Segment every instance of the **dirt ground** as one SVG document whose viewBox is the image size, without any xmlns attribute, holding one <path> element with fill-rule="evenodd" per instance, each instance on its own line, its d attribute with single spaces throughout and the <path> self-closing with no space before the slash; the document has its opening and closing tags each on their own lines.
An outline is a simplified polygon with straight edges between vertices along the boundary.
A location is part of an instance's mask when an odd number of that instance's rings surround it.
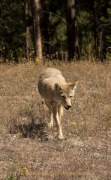
<svg viewBox="0 0 111 180">
<path fill-rule="evenodd" d="M 15 179 L 19 180 L 96 180 L 111 180 L 111 63 L 107 64 L 87 62 L 84 62 L 73 62 L 65 64 L 65 63 L 48 62 L 44 64 L 37 64 L 30 62 L 23 64 L 1 64 L 0 67 L 0 179 L 9 180 Z M 79 82 L 76 91 L 74 100 L 71 109 L 67 111 L 64 108 L 64 114 L 62 120 L 62 128 L 65 139 L 61 141 L 56 138 L 57 133 L 55 125 L 52 129 L 48 129 L 47 125 L 49 118 L 48 110 L 38 92 L 37 85 L 39 74 L 47 67 L 54 67 L 61 70 L 67 82 L 78 80 Z"/>
</svg>

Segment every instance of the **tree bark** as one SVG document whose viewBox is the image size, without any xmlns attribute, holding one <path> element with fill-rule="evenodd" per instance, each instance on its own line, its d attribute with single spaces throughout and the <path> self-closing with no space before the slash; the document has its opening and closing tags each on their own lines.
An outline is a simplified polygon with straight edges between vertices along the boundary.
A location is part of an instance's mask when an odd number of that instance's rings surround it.
<svg viewBox="0 0 111 180">
<path fill-rule="evenodd" d="M 100 58 L 100 36 L 99 27 L 99 23 L 97 11 L 97 1 L 95 0 L 93 2 L 93 10 L 94 20 L 95 28 L 94 32 L 95 42 L 96 56 L 96 60 L 99 60 Z"/>
<path fill-rule="evenodd" d="M 79 37 L 78 39 L 77 25 L 77 21 L 75 19 L 75 52 L 76 60 L 79 60 L 80 58 L 79 44 L 79 39 L 78 41 Z"/>
<path fill-rule="evenodd" d="M 106 60 L 107 47 L 110 46 L 110 41 L 109 43 L 106 37 L 107 34 L 110 34 L 110 29 L 107 25 L 106 27 L 102 29 L 102 60 L 103 62 L 105 58 Z M 107 8 L 110 8 L 110 3 L 109 5 L 110 0 L 104 0 L 102 6 L 102 12 L 105 18 L 108 19 L 109 19 L 108 12 L 107 13 Z"/>
<path fill-rule="evenodd" d="M 39 12 L 40 14 L 39 0 L 32 0 L 32 7 L 33 21 L 34 36 L 34 42 L 35 52 L 35 56 L 40 60 L 42 60 L 42 49 L 41 36 L 40 23 L 40 19 Z"/>
<path fill-rule="evenodd" d="M 46 43 L 44 44 L 45 48 L 45 50 L 44 50 L 46 53 L 47 56 L 49 54 L 49 50 L 50 46 L 48 43 L 49 43 L 49 35 L 50 37 L 48 30 L 49 15 L 48 13 L 43 13 L 42 16 L 43 14 L 43 26 L 44 28 L 42 32 L 44 33 L 42 33 L 44 37 Z M 41 4 L 43 11 L 46 11 L 47 12 L 47 8 L 46 10 L 47 5 L 45 0 L 41 0 Z"/>
<path fill-rule="evenodd" d="M 29 47 L 29 27 L 27 25 L 26 30 L 27 35 L 26 38 L 26 49 L 27 57 L 28 59 Z M 26 0 L 26 19 L 28 20 L 27 16 L 28 14 L 28 4 Z"/>
<path fill-rule="evenodd" d="M 68 0 L 67 3 L 66 17 L 68 25 L 67 26 L 67 32 L 68 44 L 68 48 L 69 60 L 72 60 L 74 58 L 75 48 L 75 0 Z"/>
</svg>

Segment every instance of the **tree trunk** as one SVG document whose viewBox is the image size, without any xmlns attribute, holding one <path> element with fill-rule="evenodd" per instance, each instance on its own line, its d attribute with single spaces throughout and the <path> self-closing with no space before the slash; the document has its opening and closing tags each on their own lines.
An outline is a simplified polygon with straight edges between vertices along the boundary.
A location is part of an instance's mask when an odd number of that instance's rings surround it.
<svg viewBox="0 0 111 180">
<path fill-rule="evenodd" d="M 78 39 L 77 25 L 77 21 L 75 19 L 75 52 L 76 60 L 79 60 L 80 58 L 79 44 L 79 39 L 78 41 L 79 37 Z"/>
<path fill-rule="evenodd" d="M 110 29 L 107 25 L 106 27 L 102 29 L 102 60 L 103 62 L 105 58 L 106 60 L 107 47 L 110 46 L 110 41 L 108 44 L 108 41 L 106 37 L 107 34 L 110 34 Z M 110 8 L 110 2 L 109 4 L 110 0 L 104 0 L 102 6 L 102 12 L 104 16 L 108 21 L 108 18 L 110 23 L 110 20 L 108 14 L 107 9 Z"/>
<path fill-rule="evenodd" d="M 99 27 L 99 23 L 97 11 L 97 2 L 98 1 L 94 0 L 93 4 L 93 8 L 94 22 L 95 30 L 94 31 L 95 35 L 94 33 L 95 38 L 95 42 L 96 56 L 96 60 L 99 60 L 100 58 L 100 36 Z"/>
<path fill-rule="evenodd" d="M 68 25 L 67 26 L 67 32 L 68 44 L 68 48 L 69 60 L 72 60 L 74 58 L 75 48 L 75 0 L 68 0 L 67 4 L 67 8 L 66 17 Z"/>
<path fill-rule="evenodd" d="M 49 34 L 48 29 L 49 15 L 48 13 L 44 13 L 42 14 L 43 18 L 43 26 L 44 28 L 42 32 L 44 32 L 41 34 L 43 34 L 45 41 L 45 45 L 44 43 L 45 49 L 44 51 L 46 52 L 46 56 L 47 55 L 49 54 L 49 50 L 50 46 L 48 43 L 49 43 Z M 46 11 L 47 12 L 46 6 L 47 8 L 46 0 L 41 0 L 41 4 L 43 11 Z"/>
<path fill-rule="evenodd" d="M 26 38 L 26 49 L 27 57 L 28 59 L 29 47 L 29 27 L 27 25 L 26 30 L 27 35 Z M 28 4 L 26 0 L 26 20 L 28 20 L 27 14 L 28 16 Z"/>
<path fill-rule="evenodd" d="M 34 36 L 35 54 L 35 55 L 40 61 L 42 58 L 42 49 L 41 36 L 40 23 L 40 19 L 39 12 L 40 14 L 39 0 L 32 0 L 32 7 L 33 21 Z"/>
</svg>

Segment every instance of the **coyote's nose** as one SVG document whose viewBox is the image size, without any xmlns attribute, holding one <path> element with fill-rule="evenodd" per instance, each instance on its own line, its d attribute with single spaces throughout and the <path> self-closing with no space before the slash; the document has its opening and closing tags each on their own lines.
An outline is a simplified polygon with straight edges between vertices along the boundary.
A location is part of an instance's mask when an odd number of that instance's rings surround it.
<svg viewBox="0 0 111 180">
<path fill-rule="evenodd" d="M 71 106 L 67 106 L 66 110 L 67 109 L 68 111 Z"/>
<path fill-rule="evenodd" d="M 68 109 L 72 106 L 67 106 L 68 108 Z"/>
</svg>

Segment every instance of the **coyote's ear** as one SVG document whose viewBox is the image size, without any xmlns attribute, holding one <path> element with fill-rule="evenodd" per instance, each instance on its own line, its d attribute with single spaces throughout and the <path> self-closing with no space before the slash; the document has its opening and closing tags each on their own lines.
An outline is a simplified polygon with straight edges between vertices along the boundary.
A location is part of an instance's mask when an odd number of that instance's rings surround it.
<svg viewBox="0 0 111 180">
<path fill-rule="evenodd" d="M 75 89 L 78 83 L 78 81 L 74 81 L 76 82 L 71 82 L 67 84 L 71 87 L 72 90 Z"/>
<path fill-rule="evenodd" d="M 61 90 L 61 86 L 59 84 L 55 83 L 55 87 L 56 91 L 60 91 Z"/>
</svg>

